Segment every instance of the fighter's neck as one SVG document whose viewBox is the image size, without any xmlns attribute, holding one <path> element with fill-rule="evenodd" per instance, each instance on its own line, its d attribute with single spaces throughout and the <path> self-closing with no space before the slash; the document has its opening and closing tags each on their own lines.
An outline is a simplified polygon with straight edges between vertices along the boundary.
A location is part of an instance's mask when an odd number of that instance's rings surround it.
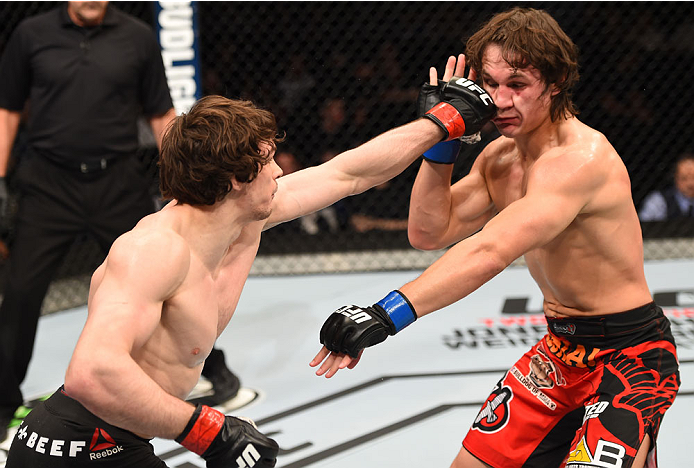
<svg viewBox="0 0 694 468">
<path fill-rule="evenodd" d="M 515 137 L 514 141 L 522 158 L 528 160 L 535 160 L 551 149 L 565 144 L 567 129 L 572 126 L 571 119 L 563 119 L 556 122 L 552 122 L 548 119 L 535 129 L 526 134 Z"/>
<path fill-rule="evenodd" d="M 218 203 L 212 206 L 173 205 L 171 209 L 181 214 L 176 215 L 180 222 L 176 225 L 180 235 L 186 239 L 190 246 L 202 260 L 211 270 L 215 270 L 219 265 L 228 251 L 231 245 L 238 241 L 243 232 L 245 227 L 252 223 L 247 220 L 247 214 L 238 210 L 234 204 Z"/>
</svg>

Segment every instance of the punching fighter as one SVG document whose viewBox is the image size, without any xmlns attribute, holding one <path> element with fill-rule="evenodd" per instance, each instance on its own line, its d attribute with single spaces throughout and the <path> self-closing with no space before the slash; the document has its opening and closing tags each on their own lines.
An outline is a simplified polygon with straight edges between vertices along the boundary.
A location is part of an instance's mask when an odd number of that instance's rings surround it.
<svg viewBox="0 0 694 468">
<path fill-rule="evenodd" d="M 209 406 L 184 401 L 199 379 L 206 357 L 232 317 L 258 249 L 263 230 L 329 206 L 344 197 L 360 193 L 399 174 L 441 138 L 438 124 L 426 117 L 387 132 L 324 163 L 280 177 L 283 173 L 273 158 L 279 139 L 274 116 L 250 103 L 211 95 L 198 101 L 189 112 L 175 118 L 163 136 L 160 160 L 160 184 L 162 196 L 173 200 L 160 211 L 145 218 L 115 241 L 104 263 L 92 275 L 88 303 L 88 317 L 67 369 L 64 386 L 30 413 L 19 428 L 10 450 L 6 468 L 90 467 L 95 459 L 104 467 L 162 467 L 166 464 L 154 454 L 149 438 L 170 438 L 203 457 L 209 468 L 252 466 L 256 468 L 274 467 L 279 450 L 278 443 L 260 432 L 251 421 L 223 414 Z M 452 92 L 444 113 L 432 110 L 432 118 L 456 123 L 447 136 L 452 139 L 480 126 L 495 114 L 492 102 L 482 100 L 483 91 L 462 88 Z"/>
</svg>

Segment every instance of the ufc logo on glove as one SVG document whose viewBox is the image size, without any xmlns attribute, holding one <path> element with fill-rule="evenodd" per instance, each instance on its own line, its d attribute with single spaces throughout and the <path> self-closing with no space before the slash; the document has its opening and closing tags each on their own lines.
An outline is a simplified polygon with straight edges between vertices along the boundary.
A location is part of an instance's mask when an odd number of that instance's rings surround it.
<svg viewBox="0 0 694 468">
<path fill-rule="evenodd" d="M 353 305 L 351 306 L 345 306 L 337 310 L 337 312 L 349 318 L 358 324 L 373 319 L 368 313 L 358 306 Z"/>
<path fill-rule="evenodd" d="M 489 95 L 479 86 L 474 82 L 466 78 L 460 78 L 455 81 L 456 84 L 462 87 L 464 87 L 477 92 L 480 94 L 480 98 L 484 103 L 488 105 L 493 104 L 493 101 Z"/>
<path fill-rule="evenodd" d="M 241 456 L 236 459 L 237 464 L 237 468 L 252 468 L 260 458 L 260 454 L 253 445 L 249 443 L 244 450 Z"/>
</svg>

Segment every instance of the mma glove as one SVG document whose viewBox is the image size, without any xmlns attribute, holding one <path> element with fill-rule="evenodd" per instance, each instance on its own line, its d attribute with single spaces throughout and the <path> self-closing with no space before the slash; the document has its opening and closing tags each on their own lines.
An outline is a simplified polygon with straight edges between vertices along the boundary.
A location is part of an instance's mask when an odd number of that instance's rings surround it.
<svg viewBox="0 0 694 468">
<path fill-rule="evenodd" d="M 392 291 L 383 299 L 370 307 L 362 308 L 354 305 L 342 307 L 331 314 L 322 326 L 320 333 L 320 342 L 331 352 L 348 354 L 355 359 L 363 349 L 377 344 L 385 340 L 387 336 L 395 334 L 415 321 L 417 317 L 415 310 L 406 297 L 400 291 Z"/>
<path fill-rule="evenodd" d="M 423 117 L 431 120 L 439 126 L 444 133 L 443 141 L 449 141 L 464 136 L 469 136 L 479 132 L 482 128 L 495 114 L 497 109 L 489 95 L 474 82 L 466 78 L 458 77 L 453 77 L 447 82 L 440 82 L 438 86 L 440 101 L 424 113 Z M 420 95 L 417 106 L 426 106 L 433 102 L 433 96 L 436 92 L 427 88 L 424 92 L 424 96 Z M 426 84 L 428 88 L 434 86 Z"/>
<path fill-rule="evenodd" d="M 276 463 L 276 458 L 279 452 L 278 444 L 258 431 L 253 421 L 226 415 L 206 405 L 198 404 L 193 415 L 184 430 L 175 440 L 184 447 L 205 459 L 207 468 L 273 468 Z"/>
</svg>

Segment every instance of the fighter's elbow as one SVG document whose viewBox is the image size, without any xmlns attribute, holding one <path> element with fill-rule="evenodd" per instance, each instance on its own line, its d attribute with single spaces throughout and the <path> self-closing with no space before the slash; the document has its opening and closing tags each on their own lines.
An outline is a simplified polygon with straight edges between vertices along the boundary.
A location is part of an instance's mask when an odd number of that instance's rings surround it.
<svg viewBox="0 0 694 468">
<path fill-rule="evenodd" d="M 92 392 L 91 389 L 94 387 L 95 381 L 88 369 L 76 367 L 77 366 L 70 365 L 66 373 L 64 383 L 64 388 L 66 393 L 73 398 L 81 402 L 89 399 Z"/>
<path fill-rule="evenodd" d="M 81 403 L 86 406 L 92 406 L 97 403 L 98 396 L 103 385 L 99 370 L 94 365 L 94 361 L 90 359 L 81 359 L 77 356 L 73 356 L 65 375 L 64 388 L 67 394 Z"/>
<path fill-rule="evenodd" d="M 408 226 L 408 238 L 410 243 L 413 248 L 424 251 L 439 250 L 448 246 L 442 236 L 433 233 L 429 231 L 416 226 L 410 223 Z"/>
<path fill-rule="evenodd" d="M 436 238 L 432 237 L 424 231 L 420 229 L 415 228 L 410 225 L 408 227 L 408 238 L 410 243 L 413 248 L 420 250 L 426 251 L 433 250 L 437 250 L 440 248 Z"/>
<path fill-rule="evenodd" d="M 481 242 L 478 246 L 473 257 L 477 257 L 473 260 L 478 263 L 486 272 L 485 276 L 490 279 L 500 273 L 515 260 L 508 252 L 504 250 L 499 242 Z"/>
</svg>

